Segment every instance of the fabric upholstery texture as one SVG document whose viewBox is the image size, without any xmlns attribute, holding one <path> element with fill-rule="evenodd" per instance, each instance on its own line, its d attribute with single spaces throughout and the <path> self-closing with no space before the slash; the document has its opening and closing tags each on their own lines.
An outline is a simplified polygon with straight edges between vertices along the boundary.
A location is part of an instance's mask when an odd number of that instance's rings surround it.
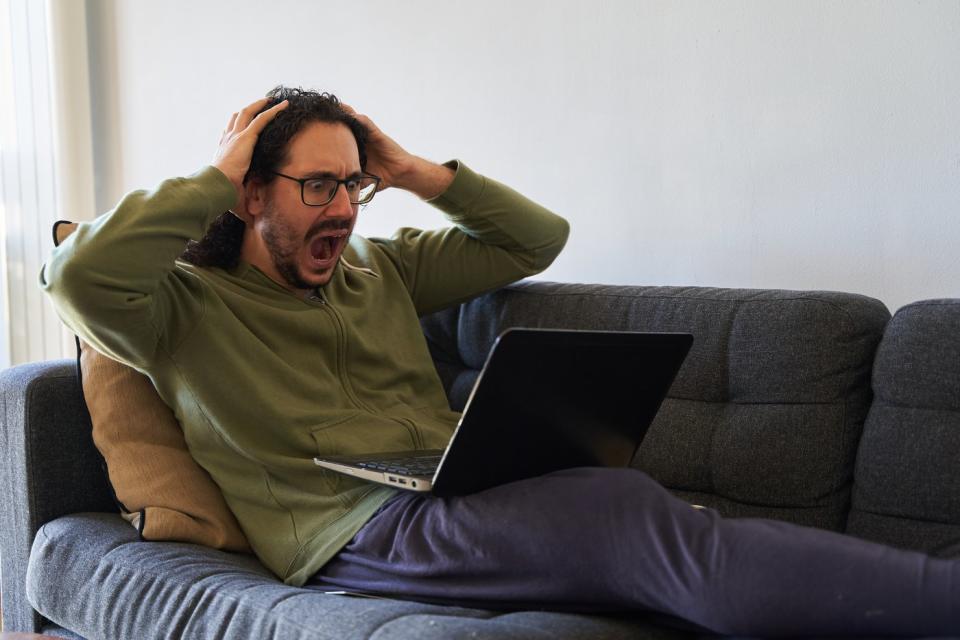
<svg viewBox="0 0 960 640">
<path fill-rule="evenodd" d="M 46 617 L 65 624 L 85 638 L 197 638 L 279 640 L 369 638 L 373 639 L 404 638 L 593 638 L 605 640 L 690 637 L 638 619 L 537 612 L 508 614 L 403 601 L 332 595 L 280 583 L 252 557 L 187 544 L 142 542 L 118 516 L 109 514 L 76 514 L 45 524 L 36 535 L 26 589 L 31 600 Z"/>
<path fill-rule="evenodd" d="M 620 330 L 689 332 L 695 336 L 693 346 L 634 463 L 683 499 L 715 508 L 727 516 L 769 517 L 840 531 L 845 525 L 858 438 L 870 403 L 869 378 L 873 354 L 890 314 L 880 301 L 847 293 L 585 285 L 530 282 L 512 286 L 425 320 L 425 330 L 454 409 L 462 406 L 496 336 L 509 326 Z"/>
<path fill-rule="evenodd" d="M 249 552 L 249 544 L 215 483 L 190 455 L 181 429 L 173 413 L 161 399 L 149 379 L 144 375 L 100 353 L 82 341 L 78 341 L 80 377 L 84 396 L 90 417 L 94 442 L 105 461 L 110 483 L 126 517 L 141 533 L 144 539 L 192 542 L 216 548 Z M 77 224 L 60 221 L 53 228 L 55 244 L 62 243 L 76 228 Z"/>
<path fill-rule="evenodd" d="M 960 299 L 919 301 L 900 309 L 891 321 L 876 354 L 873 382 L 875 398 L 868 417 L 860 446 L 852 508 L 847 529 L 852 534 L 900 547 L 918 549 L 939 556 L 960 557 L 960 429 Z"/>
</svg>

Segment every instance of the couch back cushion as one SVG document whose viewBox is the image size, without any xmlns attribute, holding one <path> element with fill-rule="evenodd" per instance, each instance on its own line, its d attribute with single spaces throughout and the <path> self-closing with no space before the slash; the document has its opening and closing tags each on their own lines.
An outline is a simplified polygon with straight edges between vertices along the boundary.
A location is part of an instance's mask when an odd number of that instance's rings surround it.
<svg viewBox="0 0 960 640">
<path fill-rule="evenodd" d="M 689 332 L 695 336 L 691 351 L 633 463 L 687 501 L 714 507 L 727 516 L 770 517 L 842 531 L 848 510 L 856 447 L 871 398 L 869 381 L 873 355 L 890 314 L 882 303 L 867 297 L 843 293 L 665 287 L 633 287 L 534 282 L 518 284 L 424 319 L 424 327 L 453 408 L 460 410 L 496 336 L 510 326 L 586 329 Z"/>
<path fill-rule="evenodd" d="M 100 353 L 82 340 L 78 340 L 78 372 L 86 405 L 90 416 L 93 440 L 105 463 L 111 488 L 124 516 L 146 540 L 190 542 L 233 551 L 249 551 L 249 543 L 217 486 L 206 471 L 195 462 L 189 452 L 181 429 L 171 409 L 164 404 L 148 377 Z M 77 229 L 77 223 L 58 221 L 53 228 L 54 241 L 58 246 Z"/>
<path fill-rule="evenodd" d="M 856 466 L 853 503 L 848 526 L 849 533 L 900 547 L 918 549 L 935 555 L 960 556 L 960 443 L 960 299 L 922 301 L 901 308 L 889 324 L 877 353 L 873 377 L 874 401 L 867 419 Z"/>
</svg>

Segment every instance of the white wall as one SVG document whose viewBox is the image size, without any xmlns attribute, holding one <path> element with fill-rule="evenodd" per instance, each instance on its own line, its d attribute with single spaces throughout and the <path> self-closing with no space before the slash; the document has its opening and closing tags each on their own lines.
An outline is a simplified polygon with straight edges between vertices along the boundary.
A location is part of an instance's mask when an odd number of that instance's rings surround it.
<svg viewBox="0 0 960 640">
<path fill-rule="evenodd" d="M 543 277 L 564 281 L 846 290 L 878 297 L 892 309 L 919 298 L 960 296 L 960 72 L 960 1 L 741 1 L 733 2 L 437 0 L 338 2 L 168 0 L 150 3 L 90 0 L 99 207 L 104 210 L 126 189 L 149 186 L 165 177 L 191 172 L 209 160 L 228 115 L 279 82 L 329 90 L 365 112 L 413 152 L 438 160 L 459 157 L 488 175 L 502 179 L 570 219 L 574 230 L 566 251 Z M 358 230 L 365 235 L 386 235 L 399 225 L 438 226 L 443 219 L 405 194 L 386 192 L 365 211 Z"/>
</svg>

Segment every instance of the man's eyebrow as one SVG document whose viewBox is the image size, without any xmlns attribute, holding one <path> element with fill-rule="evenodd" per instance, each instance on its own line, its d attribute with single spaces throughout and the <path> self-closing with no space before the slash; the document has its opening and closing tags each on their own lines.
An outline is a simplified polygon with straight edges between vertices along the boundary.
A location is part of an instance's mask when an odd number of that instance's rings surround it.
<svg viewBox="0 0 960 640">
<path fill-rule="evenodd" d="M 301 179 L 339 179 L 339 177 L 336 173 L 328 171 L 316 171 L 305 174 Z M 355 179 L 362 176 L 362 171 L 358 170 L 348 175 L 343 179 Z"/>
</svg>

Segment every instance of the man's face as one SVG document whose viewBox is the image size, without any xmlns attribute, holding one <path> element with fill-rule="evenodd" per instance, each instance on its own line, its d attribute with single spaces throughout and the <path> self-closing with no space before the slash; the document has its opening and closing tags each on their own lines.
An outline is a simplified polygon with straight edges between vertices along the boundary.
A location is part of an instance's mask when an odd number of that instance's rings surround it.
<svg viewBox="0 0 960 640">
<path fill-rule="evenodd" d="M 264 188 L 262 211 L 254 220 L 254 227 L 261 241 L 260 259 L 251 261 L 287 288 L 304 293 L 328 283 L 355 224 L 358 205 L 351 205 L 345 187 L 339 185 L 332 201 L 323 206 L 309 206 L 301 199 L 301 184 L 279 176 Z M 277 172 L 300 179 L 327 177 L 341 179 L 359 175 L 361 170 L 356 142 L 350 130 L 342 123 L 317 123 L 309 124 L 291 140 L 288 150 L 288 161 Z"/>
</svg>

